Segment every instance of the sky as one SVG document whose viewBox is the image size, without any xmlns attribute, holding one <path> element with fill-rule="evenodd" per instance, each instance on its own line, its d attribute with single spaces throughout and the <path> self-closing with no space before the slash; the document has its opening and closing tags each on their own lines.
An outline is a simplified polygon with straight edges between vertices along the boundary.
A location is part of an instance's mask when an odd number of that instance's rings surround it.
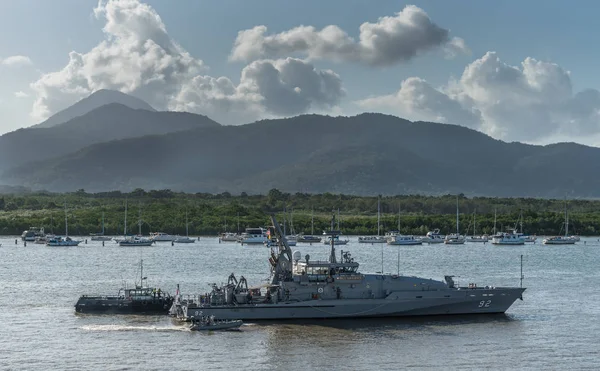
<svg viewBox="0 0 600 371">
<path fill-rule="evenodd" d="M 276 1 L 128 0 L 25 0 L 0 2 L 0 134 L 36 124 L 99 89 L 114 89 L 139 97 L 160 110 L 187 111 L 206 115 L 225 125 L 240 125 L 264 118 L 287 117 L 305 113 L 352 115 L 367 111 L 391 114 L 408 119 L 456 124 L 475 129 L 500 140 L 544 144 L 566 140 L 600 147 L 600 80 L 596 66 L 600 53 L 596 45 L 600 27 L 596 19 L 600 3 L 581 0 L 576 8 L 566 1 L 409 1 L 305 0 L 301 2 Z"/>
</svg>

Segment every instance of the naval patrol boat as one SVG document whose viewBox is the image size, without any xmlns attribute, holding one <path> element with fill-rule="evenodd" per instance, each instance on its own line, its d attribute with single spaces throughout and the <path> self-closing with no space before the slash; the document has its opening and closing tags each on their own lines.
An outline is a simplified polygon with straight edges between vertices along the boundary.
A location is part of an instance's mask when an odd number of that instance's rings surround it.
<svg viewBox="0 0 600 371">
<path fill-rule="evenodd" d="M 349 252 L 343 251 L 337 257 L 334 240 L 341 232 L 333 229 L 324 233 L 331 237 L 330 255 L 327 261 L 312 260 L 308 254 L 303 260 L 299 251 L 292 253 L 273 214 L 271 220 L 273 224 L 271 238 L 276 237 L 276 244 L 272 249 L 270 258 L 271 272 L 270 283 L 250 289 L 244 276 L 237 279 L 234 274 L 230 275 L 227 284 L 220 286 L 212 284 L 212 292 L 182 300 L 178 295 L 169 313 L 184 321 L 199 315 L 212 316 L 219 319 L 262 320 L 316 319 L 468 314 L 504 313 L 517 299 L 521 299 L 525 288 L 511 287 L 479 286 L 474 283 L 461 287 L 454 283 L 453 276 L 445 276 L 444 281 L 408 276 L 385 274 L 366 274 L 359 272 L 359 263 L 354 260 Z"/>
</svg>

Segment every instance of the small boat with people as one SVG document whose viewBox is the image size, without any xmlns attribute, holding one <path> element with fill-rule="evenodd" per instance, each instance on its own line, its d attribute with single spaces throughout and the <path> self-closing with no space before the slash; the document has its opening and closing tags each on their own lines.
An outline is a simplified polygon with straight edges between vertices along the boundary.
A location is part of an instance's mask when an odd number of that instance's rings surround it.
<svg viewBox="0 0 600 371">
<path fill-rule="evenodd" d="M 216 319 L 214 315 L 206 316 L 202 315 L 202 311 L 199 311 L 199 316 L 193 316 L 189 318 L 191 323 L 189 329 L 193 331 L 206 331 L 229 330 L 238 330 L 243 323 L 243 320 L 222 320 Z"/>
</svg>

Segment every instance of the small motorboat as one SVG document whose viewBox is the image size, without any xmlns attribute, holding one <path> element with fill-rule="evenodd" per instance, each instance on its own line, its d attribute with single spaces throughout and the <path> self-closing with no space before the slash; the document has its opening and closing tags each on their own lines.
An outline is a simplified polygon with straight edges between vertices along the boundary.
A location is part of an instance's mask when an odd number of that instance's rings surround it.
<svg viewBox="0 0 600 371">
<path fill-rule="evenodd" d="M 216 317 L 212 316 L 204 316 L 196 317 L 192 316 L 189 321 L 191 321 L 190 330 L 195 331 L 204 331 L 227 330 L 237 330 L 243 324 L 243 320 L 218 320 L 214 318 Z"/>
</svg>

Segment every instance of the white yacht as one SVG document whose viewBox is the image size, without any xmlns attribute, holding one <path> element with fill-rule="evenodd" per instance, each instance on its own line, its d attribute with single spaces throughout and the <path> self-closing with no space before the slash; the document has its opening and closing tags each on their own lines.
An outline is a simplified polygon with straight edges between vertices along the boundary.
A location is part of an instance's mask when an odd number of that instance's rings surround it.
<svg viewBox="0 0 600 371">
<path fill-rule="evenodd" d="M 509 232 L 499 232 L 494 235 L 492 239 L 491 243 L 497 245 L 525 245 L 525 239 L 523 235 L 519 233 L 515 230 L 513 230 Z"/>
<path fill-rule="evenodd" d="M 391 238 L 387 240 L 388 245 L 421 245 L 423 241 L 420 239 L 412 235 L 408 235 L 396 234 Z"/>
<path fill-rule="evenodd" d="M 464 236 L 459 233 L 459 214 L 458 201 L 458 197 L 457 195 L 456 202 L 456 233 L 450 234 L 446 236 L 444 240 L 444 244 L 453 245 L 464 244 L 466 240 Z"/>
<path fill-rule="evenodd" d="M 177 237 L 166 233 L 160 232 L 152 232 L 154 233 L 150 233 L 150 239 L 157 242 L 169 242 L 174 241 Z"/>
<path fill-rule="evenodd" d="M 240 238 L 241 245 L 248 244 L 264 244 L 268 239 L 267 230 L 263 228 L 246 228 L 244 234 L 243 232 Z"/>
<path fill-rule="evenodd" d="M 423 239 L 422 237 L 422 242 L 430 244 L 437 244 L 444 243 L 445 239 L 446 236 L 441 234 L 439 229 L 434 229 L 433 231 L 429 231 Z"/>
</svg>

